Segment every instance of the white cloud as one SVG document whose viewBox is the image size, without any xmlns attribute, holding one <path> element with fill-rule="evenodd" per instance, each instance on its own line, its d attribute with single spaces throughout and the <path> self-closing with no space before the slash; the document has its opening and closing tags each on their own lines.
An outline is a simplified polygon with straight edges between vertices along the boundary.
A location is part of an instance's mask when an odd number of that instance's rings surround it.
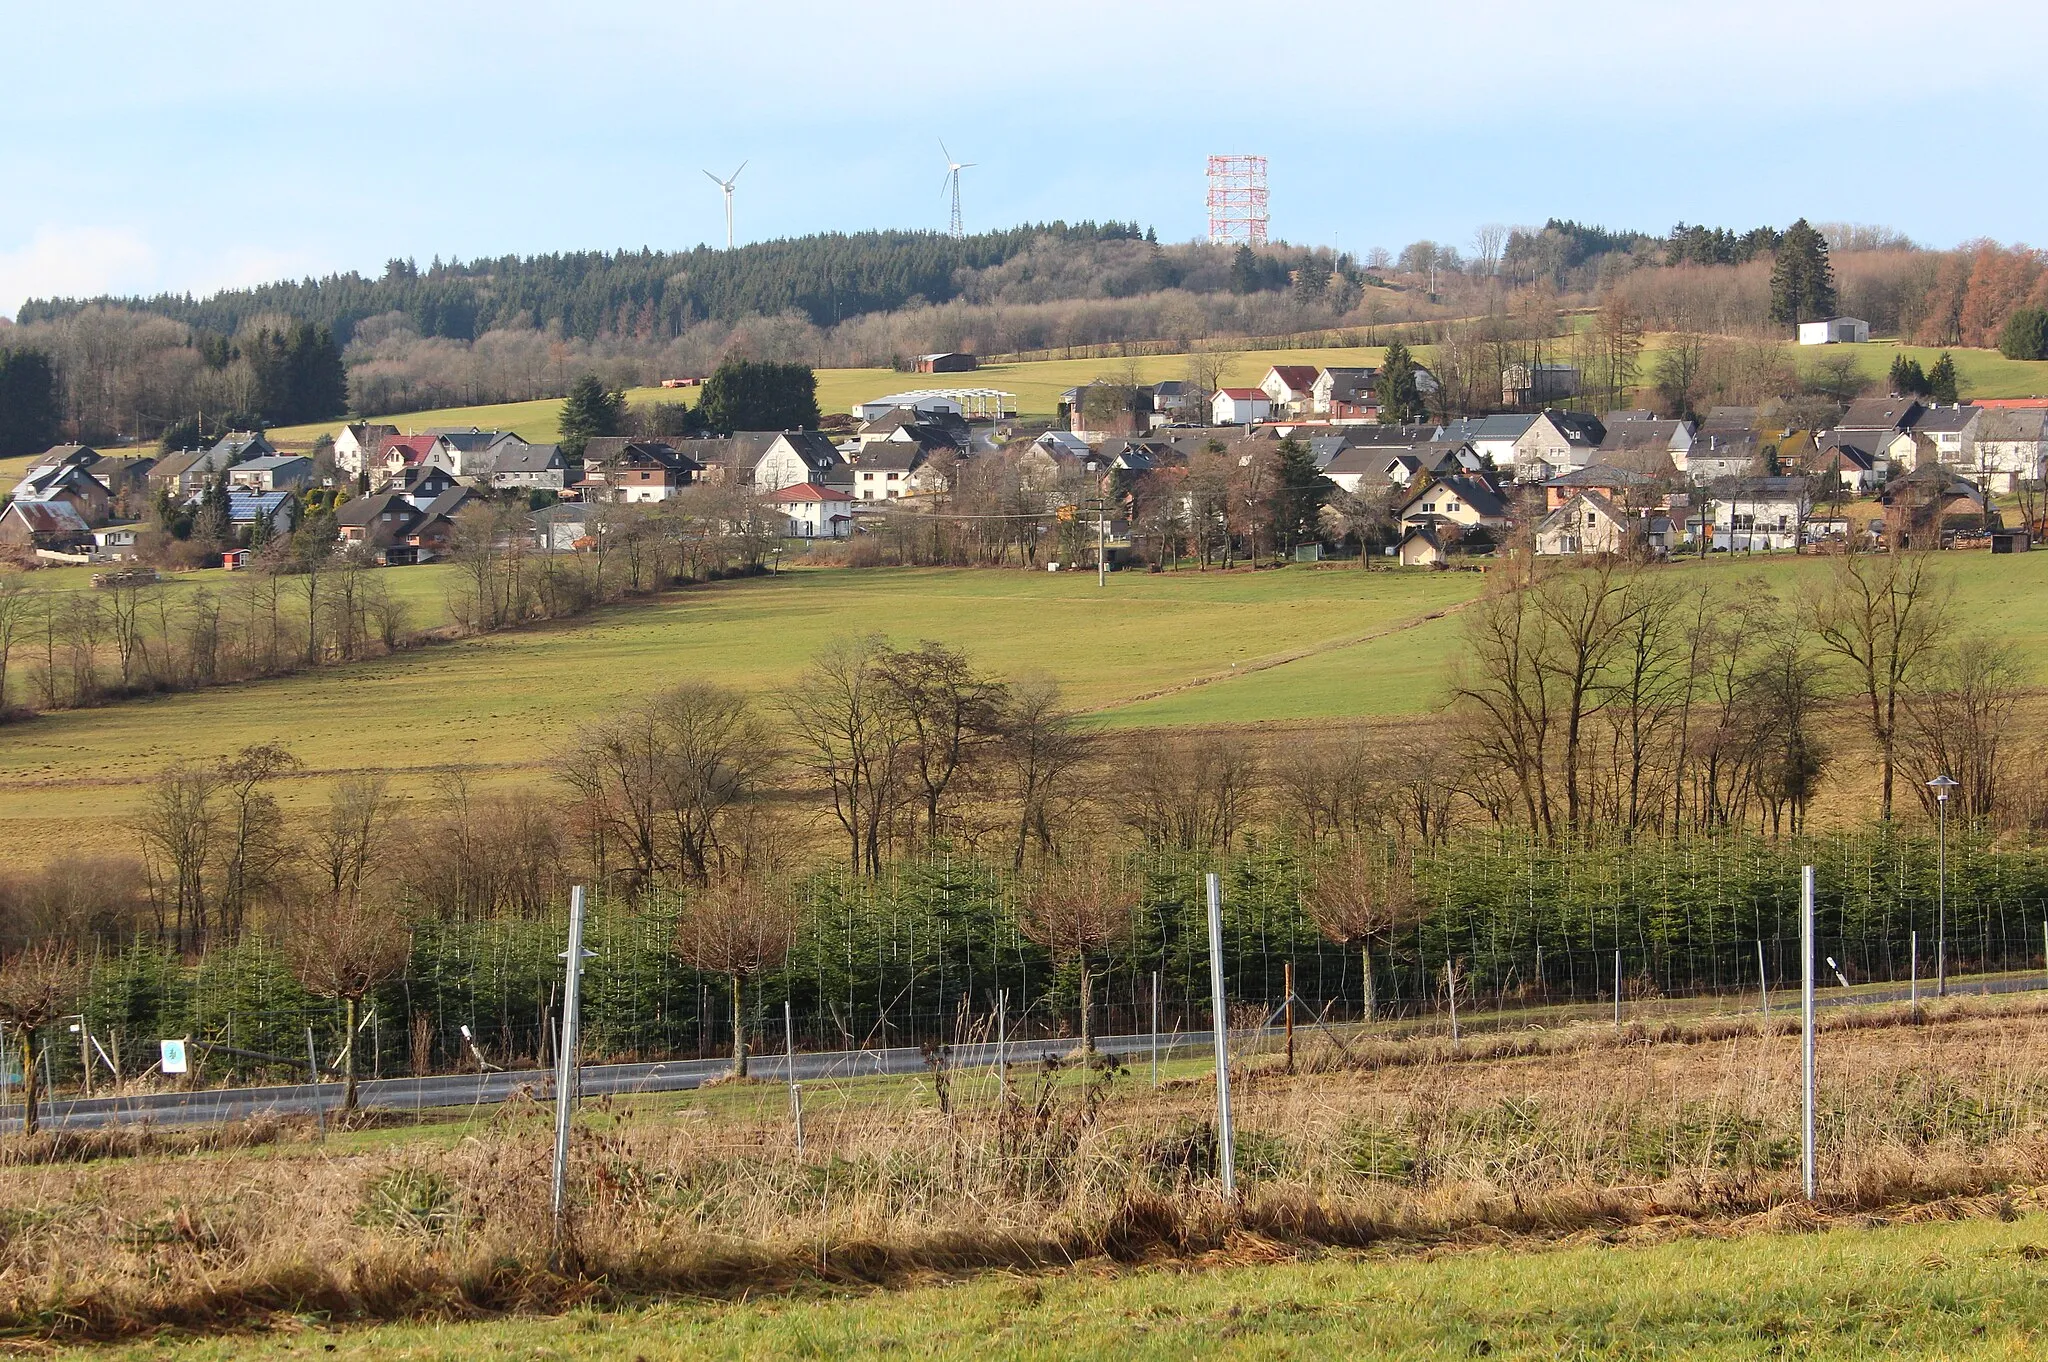
<svg viewBox="0 0 2048 1362">
<path fill-rule="evenodd" d="M 61 228 L 48 225 L 38 228 L 25 243 L 13 249 L 0 248 L 0 315 L 13 316 L 23 301 L 31 297 L 84 296 L 131 290 L 145 285 L 155 273 L 158 255 L 149 242 L 131 228 L 82 226 Z"/>
</svg>

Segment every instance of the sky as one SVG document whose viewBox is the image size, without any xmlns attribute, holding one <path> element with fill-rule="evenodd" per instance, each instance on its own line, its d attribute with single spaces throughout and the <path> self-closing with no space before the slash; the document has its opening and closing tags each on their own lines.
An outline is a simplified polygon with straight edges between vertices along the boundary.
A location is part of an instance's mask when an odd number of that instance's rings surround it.
<svg viewBox="0 0 2048 1362">
<path fill-rule="evenodd" d="M 1208 0 L 961 0 L 541 3 L 354 0 L 344 5 L 0 0 L 8 78 L 0 86 L 0 317 L 33 296 L 211 290 L 283 277 L 381 270 L 384 260 L 723 243 L 722 198 L 705 174 L 739 166 L 735 225 L 740 240 L 881 227 L 945 230 L 943 140 L 962 161 L 968 230 L 1058 218 L 1139 220 L 1170 241 L 1202 236 L 1205 156 L 1240 151 L 1269 157 L 1273 237 L 1361 252 L 1427 238 L 1466 248 L 1481 223 L 1538 224 L 1551 216 L 1661 233 L 1680 220 L 1741 228 L 1796 219 L 1884 224 L 1939 247 L 1979 237 L 2047 244 L 2048 185 L 2039 150 L 2048 92 L 2036 69 L 2048 40 L 2048 7 L 2031 0 L 1724 0 L 1710 6 L 1655 0 L 1440 0 L 1424 5 L 1298 0 L 1278 11 Z"/>
</svg>

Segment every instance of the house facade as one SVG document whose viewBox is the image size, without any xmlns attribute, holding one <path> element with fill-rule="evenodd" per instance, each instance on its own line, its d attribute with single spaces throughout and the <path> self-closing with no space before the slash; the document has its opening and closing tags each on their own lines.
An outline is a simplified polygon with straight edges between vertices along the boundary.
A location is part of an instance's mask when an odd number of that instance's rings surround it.
<svg viewBox="0 0 2048 1362">
<path fill-rule="evenodd" d="M 1535 550 L 1538 555 L 1619 554 L 1631 548 L 1632 518 L 1599 492 L 1589 490 L 1578 493 L 1549 513 L 1535 531 Z"/>
<path fill-rule="evenodd" d="M 766 498 L 785 520 L 784 533 L 790 537 L 808 539 L 836 539 L 846 537 L 850 532 L 852 499 L 846 492 L 809 483 L 803 483 L 779 489 Z"/>
<path fill-rule="evenodd" d="M 1974 438 L 1974 460 L 1977 479 L 1993 492 L 2011 494 L 2020 481 L 2040 481 L 2044 475 L 2044 464 L 2048 464 L 2048 408 L 2022 408 L 1985 411 Z"/>
<path fill-rule="evenodd" d="M 1726 488 L 1717 489 L 1703 501 L 1704 523 L 1694 522 L 1702 532 L 1711 532 L 1713 549 L 1736 551 L 1770 551 L 1794 549 L 1801 543 L 1812 508 L 1808 480 L 1796 477 L 1765 477 L 1736 481 Z"/>
<path fill-rule="evenodd" d="M 1315 366 L 1280 365 L 1271 367 L 1260 383 L 1259 390 L 1267 396 L 1272 413 L 1286 415 L 1300 415 L 1308 413 L 1313 406 L 1315 385 L 1320 373 Z"/>
<path fill-rule="evenodd" d="M 817 431 L 779 433 L 754 466 L 753 479 L 755 491 L 765 495 L 787 487 L 809 482 L 824 486 L 846 484 L 846 462 L 828 437 Z"/>
<path fill-rule="evenodd" d="M 1273 410 L 1272 398 L 1261 388 L 1222 388 L 1215 393 L 1211 401 L 1211 420 L 1214 425 L 1248 425 L 1269 419 Z"/>
</svg>

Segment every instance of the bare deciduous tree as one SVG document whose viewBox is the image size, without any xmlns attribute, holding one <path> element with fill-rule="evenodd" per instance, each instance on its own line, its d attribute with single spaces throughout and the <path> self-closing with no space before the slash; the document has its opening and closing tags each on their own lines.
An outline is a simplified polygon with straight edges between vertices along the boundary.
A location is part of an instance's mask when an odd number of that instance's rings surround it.
<svg viewBox="0 0 2048 1362">
<path fill-rule="evenodd" d="M 1933 655 L 1905 696 L 1907 743 L 1928 770 L 1956 779 L 1953 812 L 1965 820 L 1990 818 L 1997 812 L 2006 786 L 2015 713 L 2026 686 L 2027 676 L 2011 643 L 1977 635 Z M 1924 804 L 1933 804 L 1932 794 L 1922 782 L 1914 782 Z"/>
<path fill-rule="evenodd" d="M 1262 767 L 1252 742 L 1234 733 L 1203 733 L 1185 737 L 1150 736 L 1140 741 L 1130 763 L 1124 819 L 1151 844 L 1190 850 L 1227 849 L 1252 816 L 1262 785 Z"/>
<path fill-rule="evenodd" d="M 1000 733 L 997 751 L 1006 792 L 1017 808 L 1012 872 L 1022 874 L 1028 847 L 1035 842 L 1044 857 L 1055 853 L 1057 816 L 1071 799 L 1073 778 L 1085 753 L 1085 741 L 1062 702 L 1058 684 L 1047 677 L 1032 677 L 1011 686 L 999 719 Z"/>
<path fill-rule="evenodd" d="M 1385 847 L 1360 842 L 1343 848 L 1318 869 L 1307 905 L 1311 917 L 1324 937 L 1340 947 L 1361 952 L 1364 1016 L 1370 1021 L 1376 1012 L 1371 947 L 1376 940 L 1385 940 L 1414 921 L 1419 910 L 1411 863 Z"/>
<path fill-rule="evenodd" d="M 784 962 L 795 940 L 797 925 L 796 902 L 776 877 L 758 872 L 725 876 L 691 893 L 677 922 L 675 941 L 677 956 L 692 969 L 725 975 L 730 984 L 733 1031 L 733 1076 L 745 1079 L 749 1068 L 743 1000 L 746 981 Z"/>
<path fill-rule="evenodd" d="M 1095 1047 L 1092 1025 L 1092 965 L 1090 957 L 1129 937 L 1133 933 L 1137 894 L 1119 867 L 1094 858 L 1071 862 L 1049 862 L 1028 894 L 1019 917 L 1019 928 L 1027 938 L 1047 949 L 1058 963 L 1073 965 L 1078 971 L 1079 1034 L 1084 1054 L 1093 1055 Z"/>
<path fill-rule="evenodd" d="M 410 933 L 399 911 L 375 895 L 338 895 L 324 899 L 308 895 L 287 918 L 284 946 L 296 977 L 314 995 L 344 1001 L 344 1039 L 341 1057 L 344 1079 L 344 1110 L 354 1111 L 358 1104 L 358 1044 L 363 1000 L 379 985 L 401 974 L 410 955 Z"/>
<path fill-rule="evenodd" d="M 0 1018 L 12 1027 L 18 1040 L 23 1078 L 23 1133 L 33 1135 L 38 1130 L 42 1083 L 38 1059 L 41 1052 L 40 1032 L 71 1011 L 86 985 L 86 971 L 79 957 L 69 943 L 45 942 L 28 947 L 0 963 Z"/>
<path fill-rule="evenodd" d="M 880 872 L 883 828 L 901 793 L 900 757 L 905 735 L 900 712 L 890 701 L 877 669 L 888 645 L 880 636 L 838 638 L 819 653 L 781 702 L 796 742 L 797 760 L 827 786 L 836 820 L 849 838 L 849 862 L 854 871 Z"/>
<path fill-rule="evenodd" d="M 1885 552 L 1874 554 L 1839 554 L 1829 583 L 1810 597 L 1809 612 L 1813 629 L 1822 646 L 1845 663 L 1866 709 L 1866 722 L 1881 762 L 1880 818 L 1888 820 L 1893 812 L 1901 704 L 1931 654 L 1948 630 L 1948 589 L 1931 576 L 1925 552 Z"/>
</svg>

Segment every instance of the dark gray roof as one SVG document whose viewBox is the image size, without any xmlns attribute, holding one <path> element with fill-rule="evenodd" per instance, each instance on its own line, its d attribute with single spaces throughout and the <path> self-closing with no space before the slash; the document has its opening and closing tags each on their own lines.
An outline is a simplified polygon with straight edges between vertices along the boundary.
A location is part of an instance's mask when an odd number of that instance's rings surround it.
<svg viewBox="0 0 2048 1362">
<path fill-rule="evenodd" d="M 1536 415 L 1511 413 L 1472 418 L 1462 418 L 1440 427 L 1435 437 L 1439 439 L 1471 441 L 1486 440 L 1519 440 L 1537 420 Z"/>
<path fill-rule="evenodd" d="M 1967 405 L 1934 405 L 1923 408 L 1913 427 L 1916 432 L 1935 433 L 1958 433 L 1966 429 L 1983 414 L 1984 409 Z"/>
<path fill-rule="evenodd" d="M 1571 445 L 1597 447 L 1605 437 L 1605 426 L 1591 413 L 1548 408 L 1543 414 Z"/>
<path fill-rule="evenodd" d="M 1545 482 L 1543 486 L 1559 488 L 1611 488 L 1639 486 L 1653 481 L 1648 476 L 1606 465 L 1590 465 L 1583 468 L 1567 471 Z"/>
<path fill-rule="evenodd" d="M 1851 403 L 1841 420 L 1837 424 L 1837 429 L 1856 430 L 1906 430 L 1914 424 L 1923 409 L 1918 402 L 1910 398 L 1888 396 L 1859 399 Z"/>
<path fill-rule="evenodd" d="M 924 462 L 926 454 L 923 448 L 915 444 L 893 441 L 876 441 L 863 448 L 857 460 L 857 467 L 863 470 L 896 471 L 911 472 Z"/>
<path fill-rule="evenodd" d="M 808 465 L 815 470 L 829 470 L 843 461 L 830 437 L 819 431 L 794 431 L 780 433 L 780 437 Z"/>
<path fill-rule="evenodd" d="M 527 445 L 507 445 L 499 451 L 493 463 L 493 472 L 502 474 L 517 473 L 538 473 L 562 467 L 562 459 L 558 444 Z"/>
<path fill-rule="evenodd" d="M 1505 500 L 1489 482 L 1474 475 L 1452 475 L 1432 480 L 1428 486 L 1417 490 L 1410 498 L 1411 502 L 1427 493 L 1441 489 L 1451 491 L 1484 518 L 1505 518 L 1510 512 Z"/>
</svg>

